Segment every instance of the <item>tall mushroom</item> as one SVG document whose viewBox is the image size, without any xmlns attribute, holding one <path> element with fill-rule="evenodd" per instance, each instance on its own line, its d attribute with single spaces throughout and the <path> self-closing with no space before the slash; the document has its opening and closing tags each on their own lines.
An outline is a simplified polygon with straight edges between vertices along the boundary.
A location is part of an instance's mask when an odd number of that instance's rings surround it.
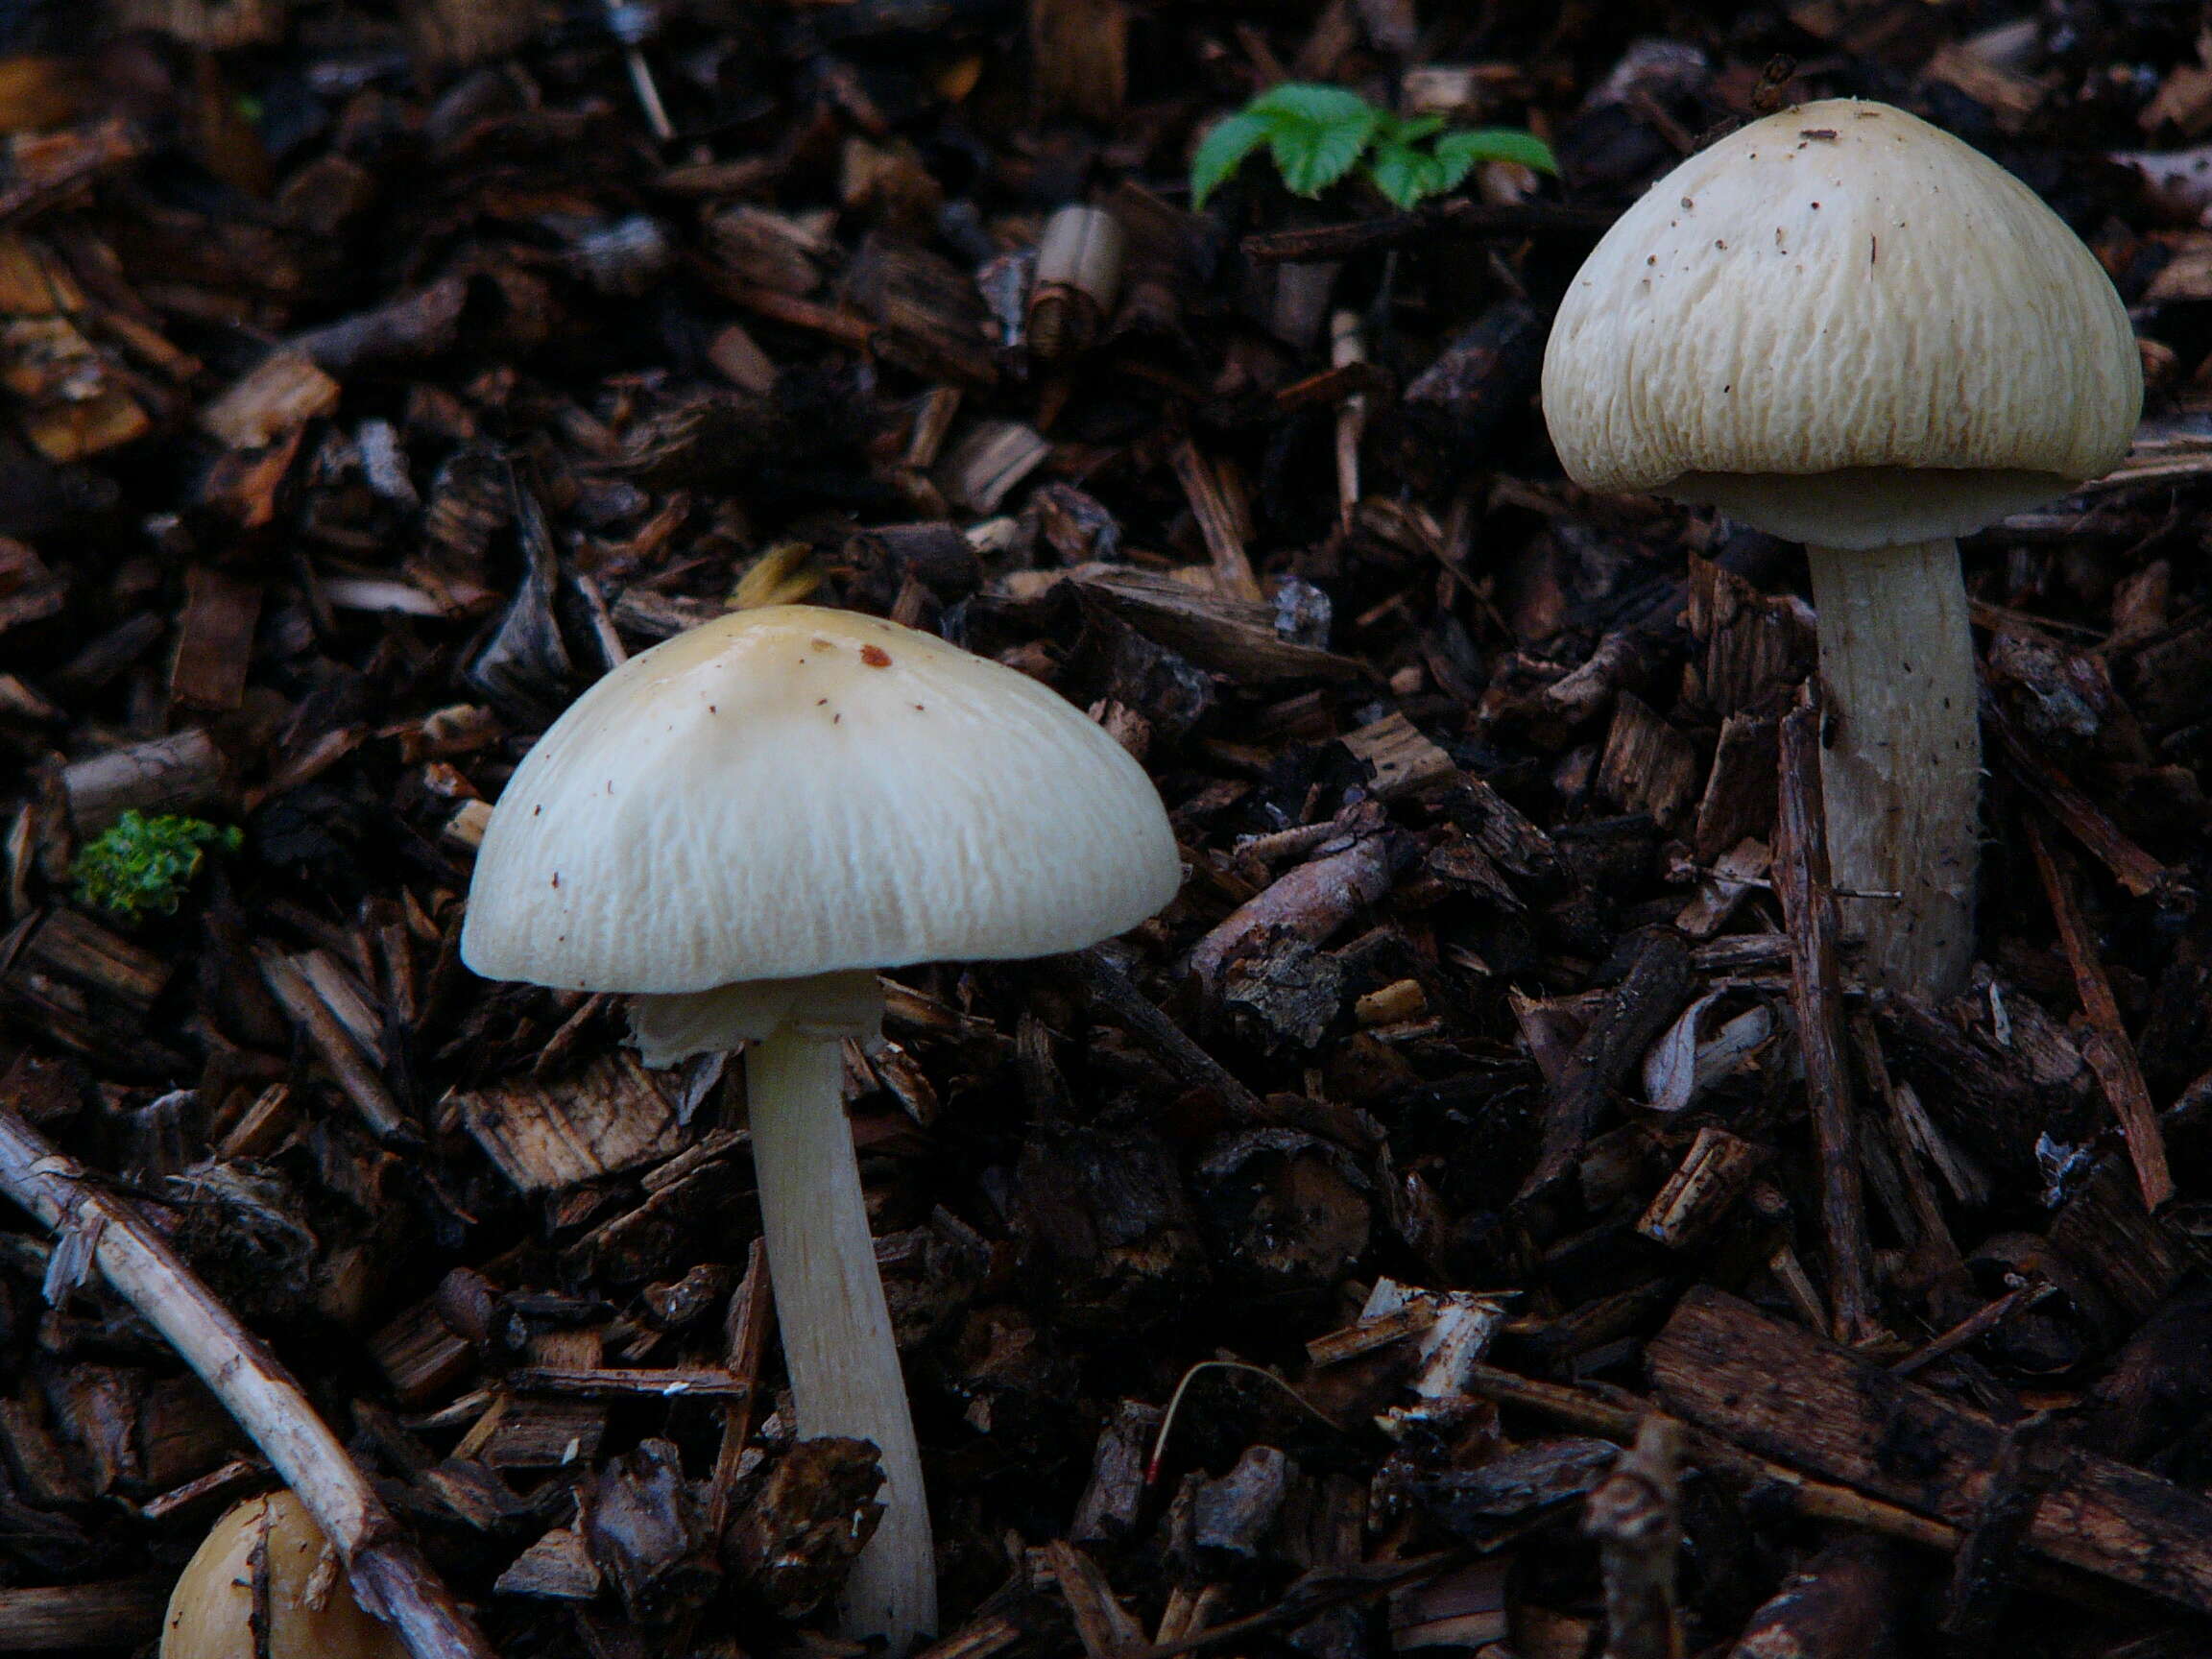
<svg viewBox="0 0 2212 1659">
<path fill-rule="evenodd" d="M 1592 490 L 1654 493 L 1718 506 L 1743 522 L 1807 544 L 1814 583 L 1828 743 L 1821 759 L 1831 854 L 1848 923 L 1866 939 L 1869 977 L 1933 998 L 1960 990 L 1972 964 L 1980 750 L 1974 657 L 1956 540 L 2106 471 L 2125 451 L 2141 406 L 2141 366 L 2125 309 L 2099 262 L 2029 188 L 1961 141 L 1881 103 L 1836 100 L 1805 105 L 1750 124 L 1674 168 L 1611 228 L 1575 277 L 1554 322 L 1541 380 L 1546 419 L 1566 471 Z"/>
<path fill-rule="evenodd" d="M 634 659 L 590 688 L 546 732 L 503 790 L 475 867 L 461 952 L 478 974 L 576 989 L 637 993 L 632 1023 L 648 1066 L 752 1043 L 746 1061 L 754 1158 L 782 1341 L 802 1433 L 867 1437 L 883 1455 L 886 1512 L 845 1591 L 848 1629 L 888 1636 L 895 1653 L 936 1623 L 935 1580 L 921 1467 L 842 1101 L 842 1039 L 874 1034 L 883 1006 L 875 969 L 933 960 L 1030 957 L 1080 948 L 1136 926 L 1174 896 L 1181 867 L 1161 802 L 1142 768 L 1097 726 L 1040 683 L 928 636 L 861 614 L 790 605 L 741 612 L 680 636 Z"/>
</svg>

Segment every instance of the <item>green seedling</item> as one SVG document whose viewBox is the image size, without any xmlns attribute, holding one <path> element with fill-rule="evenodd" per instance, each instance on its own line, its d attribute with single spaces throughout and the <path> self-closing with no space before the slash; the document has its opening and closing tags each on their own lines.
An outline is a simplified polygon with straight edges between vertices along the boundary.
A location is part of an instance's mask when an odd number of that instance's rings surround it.
<svg viewBox="0 0 2212 1659">
<path fill-rule="evenodd" d="M 71 870 L 79 901 L 132 921 L 148 911 L 172 915 L 202 867 L 209 847 L 235 853 L 243 843 L 241 830 L 181 815 L 146 816 L 135 810 L 126 810 L 117 821 L 81 851 Z"/>
<path fill-rule="evenodd" d="M 1200 144 L 1191 163 L 1192 204 L 1198 208 L 1258 149 L 1266 145 L 1284 184 L 1295 194 L 1313 198 L 1359 167 L 1380 192 L 1400 208 L 1410 208 L 1427 198 L 1455 188 L 1479 161 L 1508 159 L 1550 174 L 1558 170 L 1550 146 L 1527 132 L 1499 129 L 1451 131 L 1441 115 L 1402 117 L 1372 105 L 1355 93 L 1331 85 L 1290 83 L 1269 89 L 1214 126 Z"/>
</svg>

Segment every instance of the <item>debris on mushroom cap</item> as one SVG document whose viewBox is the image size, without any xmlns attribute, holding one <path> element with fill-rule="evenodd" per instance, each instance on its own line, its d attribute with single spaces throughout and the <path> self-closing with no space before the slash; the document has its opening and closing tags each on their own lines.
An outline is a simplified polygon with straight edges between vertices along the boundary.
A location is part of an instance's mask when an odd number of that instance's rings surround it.
<svg viewBox="0 0 2212 1659">
<path fill-rule="evenodd" d="M 1586 487 L 1705 499 L 1772 533 L 1834 546 L 1882 545 L 1964 534 L 2106 470 L 2124 454 L 2142 403 L 2140 362 L 2126 311 L 2104 269 L 2059 219 L 2022 182 L 1959 139 L 1885 104 L 1836 99 L 1792 108 L 1749 125 L 1682 163 L 1615 223 L 1579 273 L 1557 315 L 1543 372 L 1544 411 L 1564 467 Z M 1788 474 L 1788 486 L 1747 486 L 1747 480 Z"/>
<path fill-rule="evenodd" d="M 475 867 L 462 955 L 481 974 L 596 990 L 689 993 L 728 983 L 942 959 L 1018 958 L 1074 949 L 1134 926 L 1174 896 L 1181 868 L 1163 806 L 1142 768 L 1085 714 L 1030 678 L 924 634 L 859 613 L 794 606 L 744 611 L 693 630 L 634 659 L 590 688 L 541 738 L 502 792 Z"/>
<path fill-rule="evenodd" d="M 406 1649 L 391 1629 L 368 1615 L 354 1600 L 333 1551 L 296 1494 L 282 1490 L 237 1504 L 220 1519 L 189 1561 L 171 1594 L 160 1645 L 161 1659 L 403 1659 Z M 266 1573 L 268 1627 L 265 1646 L 257 1644 L 252 1622 L 256 1609 L 256 1572 Z"/>
</svg>

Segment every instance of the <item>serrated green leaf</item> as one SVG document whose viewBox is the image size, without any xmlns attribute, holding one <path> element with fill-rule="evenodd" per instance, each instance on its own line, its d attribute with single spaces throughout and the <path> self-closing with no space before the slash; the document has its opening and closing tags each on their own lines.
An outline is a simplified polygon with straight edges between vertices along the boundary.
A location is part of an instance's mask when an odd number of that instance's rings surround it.
<svg viewBox="0 0 2212 1659">
<path fill-rule="evenodd" d="M 1384 111 L 1381 117 L 1376 135 L 1378 146 L 1394 143 L 1409 145 L 1416 143 L 1445 129 L 1446 121 L 1442 115 L 1429 114 L 1407 118 Z"/>
<path fill-rule="evenodd" d="M 1379 147 L 1369 161 L 1369 175 L 1381 192 L 1400 209 L 1411 208 L 1428 196 L 1449 187 L 1444 178 L 1444 167 L 1436 156 L 1425 150 L 1407 144 L 1386 144 Z"/>
<path fill-rule="evenodd" d="M 1230 115 L 1214 125 L 1200 143 L 1191 162 L 1190 185 L 1193 208 L 1203 208 L 1209 197 L 1231 176 L 1253 152 L 1268 141 L 1272 130 L 1270 121 L 1247 112 Z"/>
<path fill-rule="evenodd" d="M 1438 139 L 1435 147 L 1438 159 L 1444 163 L 1455 184 L 1478 162 L 1493 160 L 1512 161 L 1544 173 L 1557 174 L 1557 160 L 1550 146 L 1530 133 L 1513 130 L 1493 129 L 1453 132 Z"/>
<path fill-rule="evenodd" d="M 1271 153 L 1286 188 L 1297 194 L 1312 198 L 1346 176 L 1371 141 L 1375 124 L 1373 110 L 1366 110 L 1364 119 L 1329 125 L 1282 120 L 1270 137 Z"/>
<path fill-rule="evenodd" d="M 1246 107 L 1246 113 L 1265 117 L 1279 117 L 1323 127 L 1358 127 L 1363 133 L 1371 132 L 1382 113 L 1364 99 L 1341 87 L 1318 84 L 1286 83 L 1258 95 Z"/>
</svg>

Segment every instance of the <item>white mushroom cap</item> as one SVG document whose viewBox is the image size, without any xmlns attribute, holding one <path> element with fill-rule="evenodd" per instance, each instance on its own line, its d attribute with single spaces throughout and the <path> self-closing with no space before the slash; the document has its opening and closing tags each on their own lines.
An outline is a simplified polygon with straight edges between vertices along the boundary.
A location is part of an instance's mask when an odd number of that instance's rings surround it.
<svg viewBox="0 0 2212 1659">
<path fill-rule="evenodd" d="M 926 635 L 862 614 L 788 605 L 740 612 L 680 636 L 634 659 L 592 686 L 546 732 L 506 786 L 478 854 L 462 946 L 463 960 L 483 975 L 590 990 L 663 993 L 930 960 L 1029 957 L 1075 949 L 1128 929 L 1165 905 L 1178 888 L 1181 865 L 1162 804 L 1141 766 L 1095 724 L 1044 685 Z"/>
<path fill-rule="evenodd" d="M 2129 322 L 2105 272 L 2060 220 L 2024 184 L 1964 143 L 1888 105 L 1839 99 L 1801 106 L 1751 124 L 1680 164 L 1613 225 L 1580 271 L 1559 310 L 1547 350 L 1542 388 L 1546 419 L 1566 471 L 1589 488 L 1708 501 L 1769 532 L 1836 548 L 1889 545 L 1963 535 L 2108 470 L 2125 451 L 2141 407 L 2141 367 Z"/>
</svg>

